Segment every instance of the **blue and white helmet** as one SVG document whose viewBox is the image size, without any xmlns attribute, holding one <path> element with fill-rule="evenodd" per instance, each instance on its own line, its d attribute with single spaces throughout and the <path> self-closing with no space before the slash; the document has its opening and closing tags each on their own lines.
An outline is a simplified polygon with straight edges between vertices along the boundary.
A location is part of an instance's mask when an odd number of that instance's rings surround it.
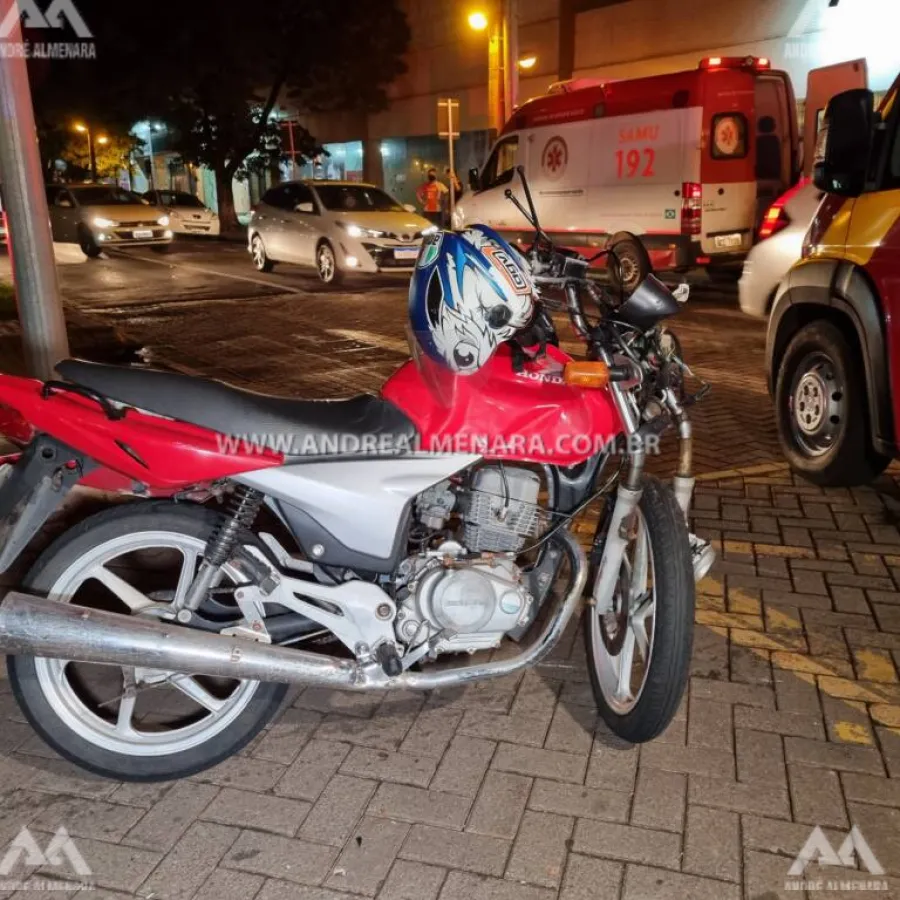
<svg viewBox="0 0 900 900">
<path fill-rule="evenodd" d="M 476 225 L 462 232 L 439 231 L 424 238 L 410 286 L 409 313 L 412 328 L 418 342 L 427 355 L 457 373 L 472 374 L 483 366 L 501 343 L 529 324 L 534 310 L 534 285 L 526 260 L 490 227 Z"/>
</svg>

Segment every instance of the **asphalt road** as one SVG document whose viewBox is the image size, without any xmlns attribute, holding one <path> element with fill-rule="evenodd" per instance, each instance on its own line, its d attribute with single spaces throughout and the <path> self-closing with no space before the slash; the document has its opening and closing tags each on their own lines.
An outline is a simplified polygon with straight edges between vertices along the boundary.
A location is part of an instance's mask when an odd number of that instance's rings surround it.
<svg viewBox="0 0 900 900">
<path fill-rule="evenodd" d="M 358 293 L 391 286 L 405 291 L 409 277 L 404 274 L 388 274 L 377 276 L 355 275 L 339 288 L 322 285 L 313 270 L 295 266 L 279 266 L 273 273 L 259 273 L 253 267 L 245 245 L 236 242 L 196 239 L 186 239 L 172 244 L 167 253 L 158 253 L 149 248 L 113 251 L 101 258 L 59 268 L 63 292 L 68 302 L 88 310 L 126 310 L 130 306 L 146 307 L 150 303 L 164 304 L 191 301 L 262 297 L 288 293 L 305 295 L 328 293 Z"/>
</svg>

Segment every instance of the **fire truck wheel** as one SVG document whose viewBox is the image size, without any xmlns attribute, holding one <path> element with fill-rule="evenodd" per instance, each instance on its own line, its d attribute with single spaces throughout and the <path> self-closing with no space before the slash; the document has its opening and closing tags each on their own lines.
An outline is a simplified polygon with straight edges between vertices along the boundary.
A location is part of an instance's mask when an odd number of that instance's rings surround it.
<svg viewBox="0 0 900 900">
<path fill-rule="evenodd" d="M 652 271 L 652 266 L 648 252 L 638 237 L 628 232 L 620 232 L 612 235 L 607 244 L 611 257 L 609 263 L 610 277 L 614 284 L 624 292 L 625 296 L 630 296 Z"/>
<path fill-rule="evenodd" d="M 867 411 L 868 406 L 865 379 L 859 354 L 832 322 L 820 320 L 808 324 L 795 335 L 781 359 L 777 374 L 775 396 L 777 428 L 782 448 L 792 468 L 815 484 L 826 486 L 854 486 L 870 482 L 886 468 L 891 459 L 875 451 L 872 443 Z"/>
</svg>

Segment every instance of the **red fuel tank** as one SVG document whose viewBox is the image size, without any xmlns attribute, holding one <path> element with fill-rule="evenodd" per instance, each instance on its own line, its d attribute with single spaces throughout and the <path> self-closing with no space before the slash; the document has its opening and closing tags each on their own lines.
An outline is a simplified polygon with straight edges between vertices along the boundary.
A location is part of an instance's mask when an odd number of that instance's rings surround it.
<svg viewBox="0 0 900 900">
<path fill-rule="evenodd" d="M 502 345 L 484 367 L 472 375 L 459 375 L 423 356 L 400 367 L 383 386 L 382 395 L 399 407 L 413 420 L 420 432 L 422 451 L 476 453 L 488 458 L 536 462 L 567 466 L 586 460 L 623 430 L 621 420 L 608 389 L 583 389 L 565 384 L 562 370 L 571 357 L 550 345 L 545 356 L 527 361 L 517 372 L 509 345 Z"/>
</svg>

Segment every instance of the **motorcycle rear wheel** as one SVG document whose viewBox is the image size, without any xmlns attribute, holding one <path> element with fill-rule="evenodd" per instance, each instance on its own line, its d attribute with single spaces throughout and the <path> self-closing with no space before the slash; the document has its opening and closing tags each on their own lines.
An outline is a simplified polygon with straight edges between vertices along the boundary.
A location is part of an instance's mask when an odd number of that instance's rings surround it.
<svg viewBox="0 0 900 900">
<path fill-rule="evenodd" d="M 157 781 L 187 777 L 227 759 L 247 744 L 276 713 L 287 691 L 287 685 L 228 679 L 211 679 L 130 667 L 99 666 L 26 656 L 8 656 L 7 664 L 12 690 L 24 715 L 43 739 L 62 756 L 93 773 L 124 781 Z M 39 557 L 25 579 L 24 590 L 60 600 L 126 613 L 130 612 L 122 597 L 135 604 L 134 588 L 158 603 L 171 602 L 176 592 L 186 592 L 211 533 L 221 517 L 210 509 L 167 502 L 141 502 L 103 510 L 62 535 Z M 226 563 L 224 586 L 237 579 Z"/>
<path fill-rule="evenodd" d="M 646 476 L 634 532 L 625 554 L 616 591 L 617 614 L 598 615 L 594 606 L 586 606 L 583 625 L 588 667 L 595 700 L 601 715 L 614 734 L 632 743 L 646 742 L 660 735 L 668 727 L 680 704 L 689 677 L 692 648 L 695 596 L 691 551 L 685 520 L 672 491 L 657 479 Z"/>
</svg>

